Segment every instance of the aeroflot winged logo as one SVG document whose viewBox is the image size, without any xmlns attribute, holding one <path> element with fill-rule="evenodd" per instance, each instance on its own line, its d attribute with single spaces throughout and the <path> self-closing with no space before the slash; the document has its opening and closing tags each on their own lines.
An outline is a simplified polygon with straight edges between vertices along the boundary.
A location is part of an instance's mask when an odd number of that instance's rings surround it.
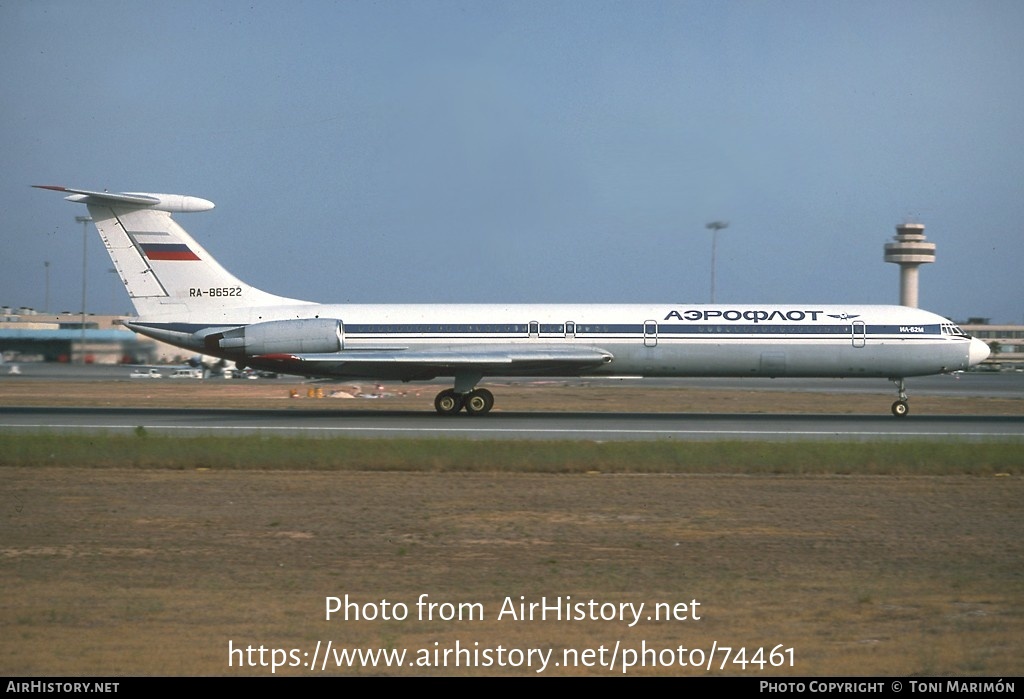
<svg viewBox="0 0 1024 699">
<path fill-rule="evenodd" d="M 153 260 L 178 261 L 190 261 L 201 260 L 198 256 L 184 244 L 150 243 L 141 243 L 140 246 L 148 259 Z"/>
</svg>

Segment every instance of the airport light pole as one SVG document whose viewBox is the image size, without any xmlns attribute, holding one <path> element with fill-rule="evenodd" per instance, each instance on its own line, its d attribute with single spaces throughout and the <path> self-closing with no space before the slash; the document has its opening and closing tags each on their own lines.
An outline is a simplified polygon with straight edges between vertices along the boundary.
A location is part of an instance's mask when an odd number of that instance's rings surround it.
<svg viewBox="0 0 1024 699">
<path fill-rule="evenodd" d="M 711 267 L 710 296 L 711 303 L 715 303 L 715 277 L 717 237 L 718 232 L 723 229 L 728 227 L 728 222 L 720 221 L 714 221 L 706 224 L 706 228 L 712 231 L 712 244 Z"/>
<path fill-rule="evenodd" d="M 85 364 L 85 327 L 86 305 L 87 260 L 87 249 L 88 223 L 93 221 L 92 216 L 76 216 L 75 221 L 83 224 L 83 247 L 82 270 L 82 295 L 81 308 L 80 347 L 81 363 Z"/>
<path fill-rule="evenodd" d="M 45 285 L 44 313 L 49 314 L 50 308 L 50 270 L 49 272 L 50 263 L 49 259 L 44 261 Z"/>
</svg>

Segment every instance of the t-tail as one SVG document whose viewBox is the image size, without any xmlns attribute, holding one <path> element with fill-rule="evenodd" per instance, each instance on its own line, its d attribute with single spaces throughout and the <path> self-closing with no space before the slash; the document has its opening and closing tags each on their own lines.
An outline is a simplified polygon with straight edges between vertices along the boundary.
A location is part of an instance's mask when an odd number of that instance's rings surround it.
<svg viewBox="0 0 1024 699">
<path fill-rule="evenodd" d="M 230 317 L 233 310 L 255 307 L 304 305 L 308 302 L 273 295 L 244 283 L 225 269 L 179 225 L 171 217 L 171 213 L 199 212 L 213 209 L 215 204 L 202 198 L 173 194 L 99 192 L 55 186 L 35 185 L 39 188 L 68 193 L 67 200 L 85 204 L 116 269 L 126 288 L 138 316 L 147 317 L 205 315 L 210 312 Z"/>
</svg>

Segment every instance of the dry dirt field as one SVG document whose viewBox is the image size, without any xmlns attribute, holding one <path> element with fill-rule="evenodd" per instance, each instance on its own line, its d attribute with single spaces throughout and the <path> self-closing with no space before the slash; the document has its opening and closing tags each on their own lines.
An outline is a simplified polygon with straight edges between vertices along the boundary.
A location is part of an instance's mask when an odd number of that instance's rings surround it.
<svg viewBox="0 0 1024 699">
<path fill-rule="evenodd" d="M 540 665 L 525 665 L 526 648 L 553 651 L 545 675 L 621 675 L 625 651 L 647 648 L 660 651 L 627 675 L 950 675 L 1021 676 L 1024 617 L 1024 527 L 1019 510 L 1024 488 L 1016 477 L 839 477 L 253 472 L 6 469 L 1 562 L 3 636 L 0 675 L 271 675 L 271 661 L 307 663 L 325 647 L 406 650 L 401 669 L 365 662 L 356 667 L 280 667 L 275 674 L 533 675 Z M 535 602 L 567 597 L 580 602 L 645 604 L 642 620 L 520 620 L 500 613 L 505 600 Z M 719 649 L 711 671 L 678 665 L 678 647 L 708 651 L 714 646 L 745 647 L 748 661 L 758 648 L 786 650 L 783 667 L 725 665 Z M 456 645 L 477 650 L 502 648 L 519 667 L 465 667 L 407 666 Z M 326 621 L 326 598 L 347 596 L 366 614 L 397 616 L 408 605 L 406 620 L 345 621 L 343 613 Z M 605 661 L 619 644 L 616 667 L 565 667 L 565 653 L 606 650 Z M 684 604 L 685 619 L 658 622 L 647 618 L 655 603 Z M 415 602 L 424 594 L 436 604 L 434 620 L 420 619 Z M 228 649 L 268 649 L 244 658 Z"/>
<path fill-rule="evenodd" d="M 765 476 L 588 474 L 299 472 L 24 468 L 4 467 L 0 560 L 1 674 L 34 676 L 506 675 L 984 676 L 1010 678 L 1024 674 L 1024 519 L 1019 515 L 1024 489 L 1018 476 Z M 519 618 L 519 604 L 546 601 L 589 618 Z M 406 653 L 399 668 L 380 657 L 338 666 L 340 652 L 354 648 Z M 326 620 L 328 598 L 347 596 L 369 620 L 345 620 L 343 611 Z M 332 399 L 281 398 L 288 385 L 268 383 L 264 400 L 298 404 Z M 621 395 L 590 396 L 589 408 L 625 399 Z M 172 390 L 125 384 L 120 400 L 133 391 Z M 418 608 L 420 597 L 439 606 Z M 677 618 L 656 620 L 669 608 Z"/>
</svg>

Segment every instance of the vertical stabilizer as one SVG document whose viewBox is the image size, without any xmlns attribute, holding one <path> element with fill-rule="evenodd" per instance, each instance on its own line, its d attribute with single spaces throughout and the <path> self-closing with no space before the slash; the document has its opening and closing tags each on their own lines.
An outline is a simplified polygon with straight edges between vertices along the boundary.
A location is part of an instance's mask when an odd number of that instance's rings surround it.
<svg viewBox="0 0 1024 699">
<path fill-rule="evenodd" d="M 102 240 L 139 316 L 157 316 L 172 312 L 226 311 L 257 306 L 301 305 L 306 302 L 270 294 L 244 283 L 225 269 L 171 217 L 171 212 L 200 211 L 214 208 L 212 203 L 202 199 L 177 195 L 95 192 L 57 187 L 43 187 L 73 193 L 66 199 L 86 204 Z"/>
</svg>

